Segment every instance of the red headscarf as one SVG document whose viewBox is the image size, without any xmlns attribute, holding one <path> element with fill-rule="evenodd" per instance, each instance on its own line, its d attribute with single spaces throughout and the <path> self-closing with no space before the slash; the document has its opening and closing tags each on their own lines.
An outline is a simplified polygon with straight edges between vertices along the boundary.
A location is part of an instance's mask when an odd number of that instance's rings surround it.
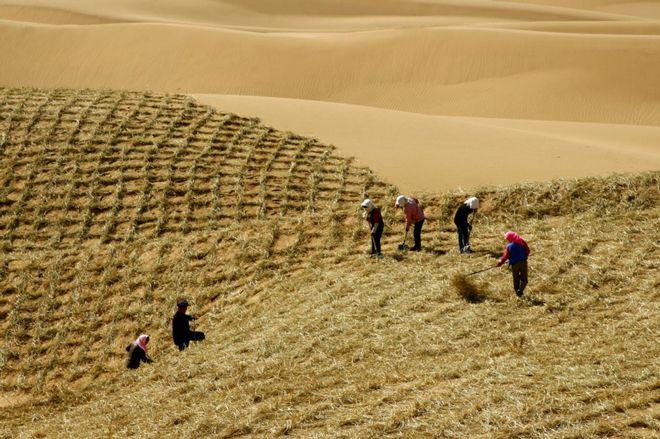
<svg viewBox="0 0 660 439">
<path fill-rule="evenodd" d="M 523 238 L 518 235 L 517 233 L 512 231 L 507 231 L 504 236 L 507 241 L 512 243 L 516 243 L 518 244 L 526 247 L 527 245 Z"/>
<path fill-rule="evenodd" d="M 150 336 L 146 334 L 142 334 L 135 340 L 136 345 L 140 347 L 145 353 L 147 352 L 147 348 L 146 346 L 149 340 Z"/>
</svg>

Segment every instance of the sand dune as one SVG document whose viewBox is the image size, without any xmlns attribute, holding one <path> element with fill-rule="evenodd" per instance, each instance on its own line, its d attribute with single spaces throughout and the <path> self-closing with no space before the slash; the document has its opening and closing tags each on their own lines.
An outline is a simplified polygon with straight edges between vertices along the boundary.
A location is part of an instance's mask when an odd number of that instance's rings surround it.
<svg viewBox="0 0 660 439">
<path fill-rule="evenodd" d="M 1 437 L 135 436 L 174 432 L 183 437 L 273 435 L 369 437 L 402 436 L 504 437 L 650 435 L 657 424 L 657 378 L 651 367 L 659 356 L 651 337 L 657 320 L 658 262 L 658 173 L 480 190 L 483 207 L 475 225 L 474 255 L 459 256 L 450 216 L 466 193 L 449 189 L 660 168 L 660 1 L 579 0 L 0 0 L 0 86 L 36 86 L 44 89 L 0 89 L 0 325 L 5 335 L 0 364 Z M 530 287 L 521 300 L 513 297 L 509 277 L 493 271 L 474 279 L 472 299 L 449 281 L 493 262 L 509 226 L 529 237 L 533 250 Z M 422 253 L 395 252 L 405 228 L 391 202 L 395 187 L 421 195 L 429 218 Z M 190 297 L 207 341 L 176 357 L 164 311 L 183 295 Z M 384 205 L 386 258 L 367 262 L 359 246 L 369 246 L 368 229 L 355 210 L 365 195 Z M 119 374 L 125 342 L 141 332 L 150 332 L 156 365 L 132 374 Z M 188 94 L 222 110 L 218 113 L 189 101 Z M 258 116 L 279 130 L 264 127 L 248 116 Z M 140 90 L 186 93 L 165 96 Z M 319 137 L 320 142 L 278 130 Z M 136 90 L 126 94 L 101 88 Z M 145 423 L 144 407 L 154 408 Z"/>
<path fill-rule="evenodd" d="M 497 27 L 502 28 L 529 31 L 561 33 L 586 34 L 615 35 L 640 35 L 655 36 L 660 35 L 660 21 L 600 21 L 586 22 L 564 21 L 549 22 L 535 22 L 505 23 L 497 24 L 489 23 L 487 26 L 491 28 Z"/>
<path fill-rule="evenodd" d="M 27 0 L 20 3 L 0 0 L 0 85 L 12 86 L 113 88 L 246 97 L 221 99 L 248 115 L 261 115 L 276 126 L 314 135 L 356 156 L 403 187 L 422 189 L 541 179 L 657 167 L 658 144 L 656 130 L 644 126 L 660 126 L 660 29 L 656 3 L 595 0 L 562 1 L 416 0 L 301 1 L 211 0 L 188 1 L 100 0 L 93 3 L 75 0 Z M 425 156 L 428 167 L 417 181 L 405 179 L 406 171 L 395 172 L 402 154 L 369 161 L 382 146 L 404 150 L 404 157 Z M 453 171 L 456 159 L 488 153 L 483 165 L 468 173 Z M 513 175 L 501 169 L 502 158 L 514 152 L 523 173 Z M 561 157 L 549 165 L 547 157 Z M 318 116 L 309 118 L 300 108 Z"/>
<path fill-rule="evenodd" d="M 508 0 L 517 3 L 532 4 L 548 6 L 555 6 L 590 10 L 616 14 L 622 14 L 642 17 L 646 19 L 652 18 L 656 19 L 660 18 L 660 4 L 656 1 L 617 0 L 616 1 L 606 0 Z"/>
<path fill-rule="evenodd" d="M 352 105 L 276 98 L 209 95 L 194 95 L 200 102 L 240 114 L 252 114 L 262 118 L 265 123 L 298 133 L 323 139 L 338 146 L 341 153 L 356 157 L 361 165 L 368 165 L 388 181 L 396 182 L 402 190 L 436 192 L 442 189 L 459 187 L 470 188 L 481 185 L 508 184 L 520 181 L 596 175 L 606 172 L 630 172 L 660 167 L 660 128 L 622 125 L 463 117 L 431 116 Z"/>
<path fill-rule="evenodd" d="M 524 20 L 533 21 L 556 20 L 618 20 L 627 17 L 643 18 L 618 7 L 617 13 L 601 11 L 594 7 L 576 9 L 571 3 L 534 5 L 530 2 L 495 2 L 491 0 L 355 0 L 350 2 L 339 0 L 224 0 L 220 1 L 208 0 L 160 0 L 157 5 L 148 0 L 97 0 L 92 3 L 78 0 L 22 0 L 20 8 L 24 17 L 37 17 L 34 11 L 39 10 L 41 17 L 46 17 L 49 10 L 53 14 L 73 13 L 107 18 L 112 17 L 114 21 L 170 22 L 222 26 L 239 26 L 251 29 L 268 28 L 313 30 L 326 29 L 354 30 L 380 28 L 385 21 L 393 25 L 409 22 L 444 24 L 448 23 L 503 20 Z M 17 2 L 4 0 L 0 3 L 12 7 Z M 44 22 L 57 22 L 52 17 Z"/>
<path fill-rule="evenodd" d="M 269 34 L 168 24 L 122 24 L 75 26 L 57 26 L 4 23 L 2 27 L 1 59 L 4 66 L 0 75 L 0 82 L 5 85 L 84 87 L 102 87 L 282 97 L 346 103 L 432 114 L 660 125 L 660 36 L 600 36 L 467 28 L 433 28 L 330 34 Z M 634 64 L 636 73 L 632 81 L 630 69 Z"/>
<path fill-rule="evenodd" d="M 10 21 L 39 23 L 50 24 L 75 24 L 79 25 L 88 24 L 94 24 L 114 22 L 114 20 L 95 14 L 78 12 L 54 8 L 38 6 L 34 7 L 14 5 L 0 5 L 0 16 L 4 20 Z"/>
</svg>

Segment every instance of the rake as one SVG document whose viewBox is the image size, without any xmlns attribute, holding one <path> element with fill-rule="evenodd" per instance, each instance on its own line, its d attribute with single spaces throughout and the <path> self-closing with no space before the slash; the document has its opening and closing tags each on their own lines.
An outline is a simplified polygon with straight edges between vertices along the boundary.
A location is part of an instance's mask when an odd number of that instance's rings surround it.
<svg viewBox="0 0 660 439">
<path fill-rule="evenodd" d="M 465 276 L 470 276 L 487 271 L 497 268 L 498 268 L 497 264 L 496 266 L 494 266 L 483 269 L 478 270 L 470 273 Z"/>
</svg>

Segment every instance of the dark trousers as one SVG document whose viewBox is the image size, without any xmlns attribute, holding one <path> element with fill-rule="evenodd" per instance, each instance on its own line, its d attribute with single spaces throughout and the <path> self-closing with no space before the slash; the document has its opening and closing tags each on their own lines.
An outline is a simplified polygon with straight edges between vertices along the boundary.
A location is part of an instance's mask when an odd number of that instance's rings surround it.
<svg viewBox="0 0 660 439">
<path fill-rule="evenodd" d="M 528 271 L 527 260 L 524 260 L 511 265 L 511 267 L 513 278 L 513 284 L 515 292 L 518 296 L 522 296 L 525 288 L 528 282 Z"/>
<path fill-rule="evenodd" d="M 469 246 L 469 240 L 470 232 L 468 223 L 463 224 L 456 224 L 457 228 L 458 239 L 459 251 L 463 251 L 466 246 Z"/>
<path fill-rule="evenodd" d="M 381 239 L 383 232 L 384 227 L 382 223 L 380 224 L 375 224 L 374 231 L 371 235 L 371 254 L 381 254 Z"/>
<path fill-rule="evenodd" d="M 425 220 L 423 218 L 422 220 L 415 223 L 414 226 L 413 232 L 414 240 L 415 244 L 414 245 L 413 250 L 420 250 L 421 248 L 421 234 L 423 225 Z"/>
<path fill-rule="evenodd" d="M 200 341 L 205 339 L 205 333 L 198 331 L 191 331 L 187 334 L 180 338 L 173 340 L 178 347 L 180 351 L 184 350 L 189 345 L 190 341 Z"/>
</svg>

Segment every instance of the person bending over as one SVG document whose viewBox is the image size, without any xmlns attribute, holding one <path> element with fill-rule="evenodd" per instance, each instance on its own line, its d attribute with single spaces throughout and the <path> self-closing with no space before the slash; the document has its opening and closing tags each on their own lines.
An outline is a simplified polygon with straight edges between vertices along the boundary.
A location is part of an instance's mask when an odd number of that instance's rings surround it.
<svg viewBox="0 0 660 439">
<path fill-rule="evenodd" d="M 517 296 L 521 297 L 528 282 L 528 269 L 527 260 L 530 253 L 529 247 L 525 240 L 516 233 L 512 231 L 507 231 L 504 236 L 508 243 L 504 253 L 496 265 L 501 266 L 508 260 L 511 268 L 513 279 L 514 290 Z"/>
<path fill-rule="evenodd" d="M 136 369 L 140 366 L 140 362 L 151 363 L 154 361 L 147 355 L 147 344 L 150 339 L 149 335 L 145 334 L 141 334 L 135 341 L 130 343 L 126 348 L 127 354 L 126 367 L 130 369 Z"/>
<path fill-rule="evenodd" d="M 469 240 L 470 238 L 470 233 L 472 229 L 472 225 L 468 221 L 468 216 L 471 214 L 476 213 L 480 206 L 479 200 L 475 197 L 470 197 L 460 205 L 455 214 L 454 218 L 454 222 L 457 228 L 459 251 L 462 253 L 472 253 Z"/>
<path fill-rule="evenodd" d="M 399 208 L 403 209 L 406 219 L 406 231 L 407 233 L 412 225 L 414 229 L 413 232 L 415 244 L 410 250 L 413 251 L 421 251 L 421 234 L 423 225 L 425 220 L 425 216 L 419 202 L 416 198 L 402 195 L 399 195 L 396 199 L 395 206 Z"/>
<path fill-rule="evenodd" d="M 365 199 L 361 205 L 364 210 L 364 216 L 369 224 L 370 228 L 371 242 L 371 256 L 382 257 L 381 248 L 381 239 L 384 228 L 384 224 L 380 209 L 373 203 L 371 199 Z"/>
<path fill-rule="evenodd" d="M 205 339 L 205 334 L 202 332 L 190 330 L 190 321 L 196 320 L 196 317 L 187 314 L 188 303 L 186 300 L 182 300 L 177 303 L 178 308 L 172 320 L 172 333 L 174 344 L 178 347 L 180 351 L 184 350 L 189 345 L 190 341 L 200 341 Z"/>
</svg>

